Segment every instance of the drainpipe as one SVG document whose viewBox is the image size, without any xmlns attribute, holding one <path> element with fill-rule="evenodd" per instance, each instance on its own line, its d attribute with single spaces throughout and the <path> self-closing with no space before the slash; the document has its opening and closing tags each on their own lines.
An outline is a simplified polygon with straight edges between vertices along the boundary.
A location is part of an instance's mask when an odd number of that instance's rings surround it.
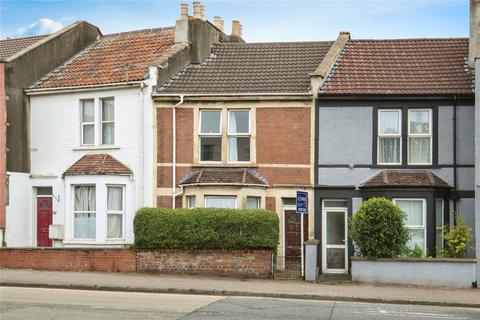
<svg viewBox="0 0 480 320">
<path fill-rule="evenodd" d="M 144 170 L 144 157 L 145 159 L 144 150 L 144 103 L 143 99 L 144 97 L 143 92 L 145 84 L 143 81 L 140 84 L 140 90 L 139 94 L 140 104 L 140 140 L 140 148 L 139 152 L 140 158 L 140 175 L 141 179 L 140 190 L 140 207 L 141 207 L 145 206 L 144 201 L 144 187 L 145 183 Z"/>
<path fill-rule="evenodd" d="M 181 188 L 181 192 L 178 194 L 176 194 L 176 139 L 176 108 L 182 104 L 183 104 L 184 100 L 184 95 L 179 95 L 180 99 L 178 103 L 173 106 L 172 115 L 172 141 L 172 176 L 172 208 L 175 209 L 176 203 L 175 205 L 176 196 L 182 194 L 183 192 L 183 188 Z"/>
<path fill-rule="evenodd" d="M 453 205 L 453 209 L 456 214 L 457 212 L 457 95 L 454 95 L 453 98 L 453 170 L 454 168 L 453 175 L 453 181 L 454 187 L 453 194 L 454 192 Z M 456 218 L 454 214 L 454 225 L 456 225 Z"/>
</svg>

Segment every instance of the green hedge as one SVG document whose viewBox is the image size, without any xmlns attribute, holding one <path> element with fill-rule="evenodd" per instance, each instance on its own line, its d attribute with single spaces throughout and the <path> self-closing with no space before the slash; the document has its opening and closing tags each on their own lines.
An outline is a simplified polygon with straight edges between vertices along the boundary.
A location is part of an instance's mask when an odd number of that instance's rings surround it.
<svg viewBox="0 0 480 320">
<path fill-rule="evenodd" d="M 208 208 L 188 209 L 175 209 L 143 208 L 137 212 L 134 221 L 135 247 L 141 249 L 183 249 L 187 250 L 200 249 L 277 249 L 279 233 L 279 220 L 275 213 L 263 210 L 215 209 Z"/>
</svg>

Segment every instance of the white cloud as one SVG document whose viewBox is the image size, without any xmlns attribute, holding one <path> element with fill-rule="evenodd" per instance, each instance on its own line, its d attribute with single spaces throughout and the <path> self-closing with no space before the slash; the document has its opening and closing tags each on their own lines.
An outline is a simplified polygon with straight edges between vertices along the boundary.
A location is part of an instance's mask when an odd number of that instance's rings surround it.
<svg viewBox="0 0 480 320">
<path fill-rule="evenodd" d="M 28 36 L 41 35 L 53 33 L 63 28 L 64 26 L 62 22 L 57 21 L 47 18 L 43 18 L 27 26 L 22 27 L 18 28 L 16 32 L 17 36 Z"/>
</svg>

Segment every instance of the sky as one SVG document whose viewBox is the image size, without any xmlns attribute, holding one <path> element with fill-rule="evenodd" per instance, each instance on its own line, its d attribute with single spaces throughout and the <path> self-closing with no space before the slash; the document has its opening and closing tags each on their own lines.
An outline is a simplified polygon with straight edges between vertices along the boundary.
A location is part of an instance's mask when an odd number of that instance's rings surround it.
<svg viewBox="0 0 480 320">
<path fill-rule="evenodd" d="M 244 38 L 247 42 L 303 41 L 334 40 L 340 31 L 349 31 L 354 39 L 445 37 L 468 37 L 469 27 L 469 0 L 334 0 L 299 1 L 271 0 L 258 1 L 246 0 L 209 0 L 201 2 L 206 4 L 206 16 L 212 22 L 214 16 L 220 16 L 224 19 L 226 32 L 230 32 L 232 20 L 240 20 L 243 26 Z M 21 37 L 54 32 L 78 20 L 85 20 L 99 27 L 103 34 L 154 27 L 173 26 L 180 15 L 180 2 L 190 3 L 190 14 L 193 15 L 192 1 L 156 0 L 140 1 L 120 0 L 86 0 L 78 1 L 58 0 L 54 1 L 34 0 L 26 1 L 0 0 L 0 39 Z"/>
</svg>

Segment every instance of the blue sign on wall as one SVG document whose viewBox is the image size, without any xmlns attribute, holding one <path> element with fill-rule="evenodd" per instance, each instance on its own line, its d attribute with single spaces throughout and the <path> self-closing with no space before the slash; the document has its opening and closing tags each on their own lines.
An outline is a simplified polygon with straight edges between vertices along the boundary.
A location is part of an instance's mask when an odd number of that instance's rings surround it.
<svg viewBox="0 0 480 320">
<path fill-rule="evenodd" d="M 301 191 L 297 191 L 296 196 L 296 212 L 299 213 L 304 213 L 304 214 L 308 213 L 308 193 L 306 192 Z"/>
</svg>

